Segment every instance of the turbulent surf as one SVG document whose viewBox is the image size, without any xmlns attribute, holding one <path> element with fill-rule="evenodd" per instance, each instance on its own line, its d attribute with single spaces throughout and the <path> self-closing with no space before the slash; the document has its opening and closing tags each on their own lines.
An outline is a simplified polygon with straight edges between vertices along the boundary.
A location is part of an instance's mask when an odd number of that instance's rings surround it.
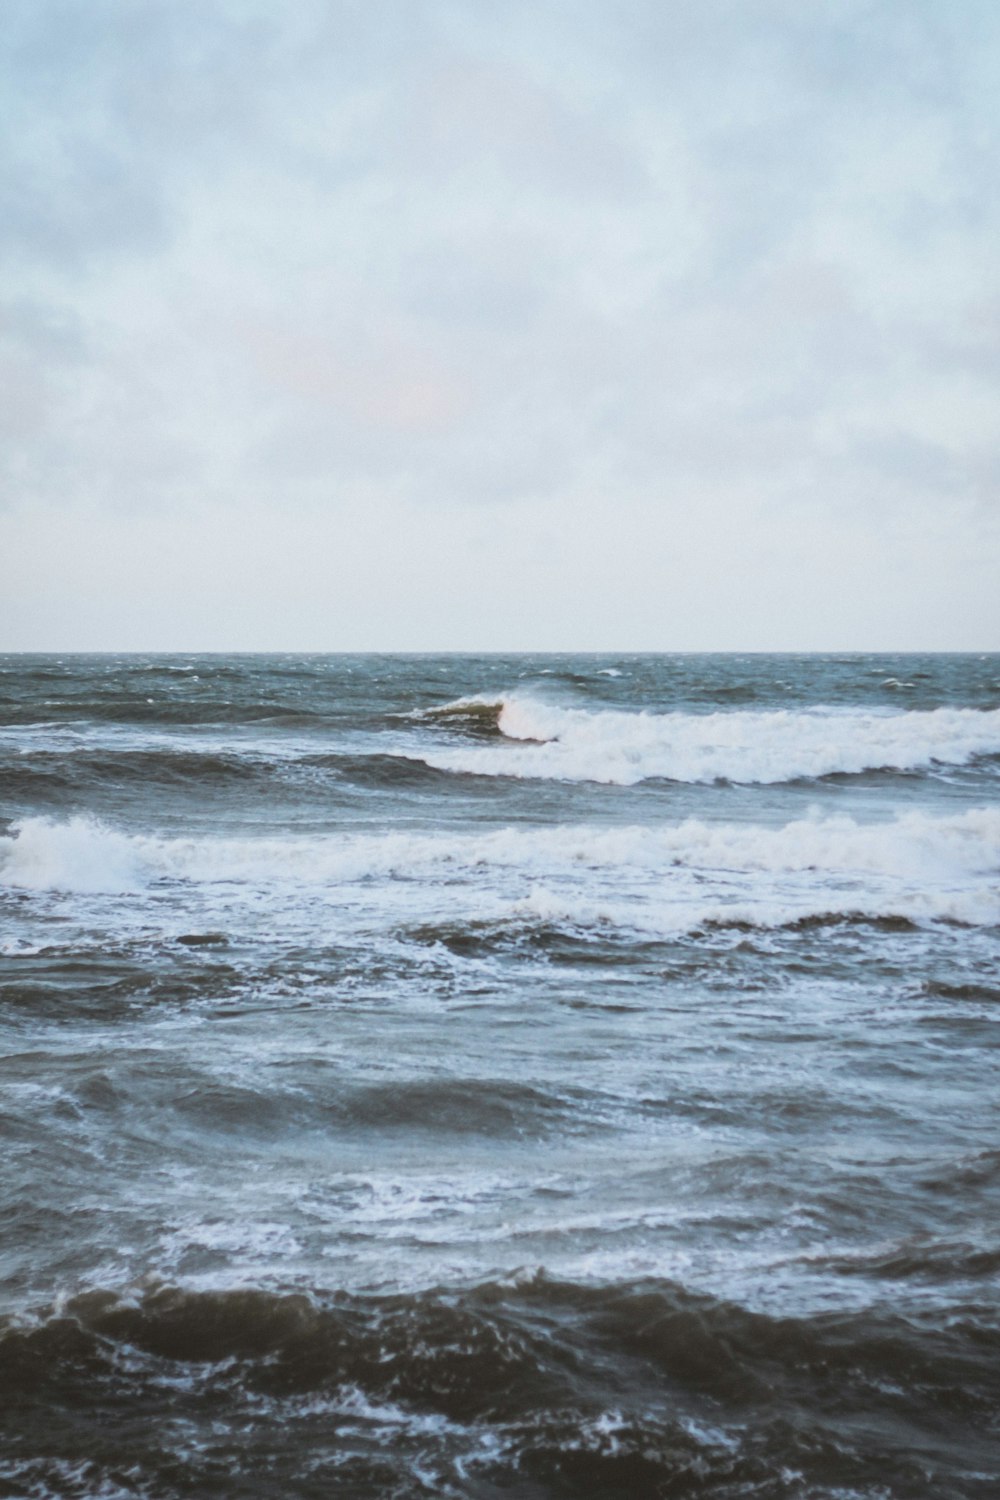
<svg viewBox="0 0 1000 1500">
<path fill-rule="evenodd" d="M 28 1497 L 208 1496 L 715 1497 L 732 1500 L 988 1500 L 1000 1473 L 1000 1195 L 995 1044 L 1000 988 L 1000 658 L 993 656 L 29 657 L 0 657 L 0 1131 L 0 1493 Z"/>
</svg>

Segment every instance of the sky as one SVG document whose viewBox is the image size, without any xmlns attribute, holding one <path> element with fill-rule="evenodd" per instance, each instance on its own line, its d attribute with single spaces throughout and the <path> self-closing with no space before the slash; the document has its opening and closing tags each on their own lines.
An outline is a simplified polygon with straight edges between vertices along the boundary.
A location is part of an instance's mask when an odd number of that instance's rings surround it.
<svg viewBox="0 0 1000 1500">
<path fill-rule="evenodd" d="M 992 0 L 64 0 L 3 0 L 0 42 L 0 650 L 1000 650 L 1000 9 Z"/>
</svg>

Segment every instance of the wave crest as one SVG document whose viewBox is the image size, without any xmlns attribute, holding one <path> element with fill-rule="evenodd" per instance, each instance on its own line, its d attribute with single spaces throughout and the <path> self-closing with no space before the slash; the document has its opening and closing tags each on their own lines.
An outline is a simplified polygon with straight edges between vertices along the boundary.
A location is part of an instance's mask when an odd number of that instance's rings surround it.
<svg viewBox="0 0 1000 1500">
<path fill-rule="evenodd" d="M 408 717 L 457 729 L 472 735 L 493 738 L 502 733 L 499 722 L 505 707 L 505 700 L 472 696 L 458 699 L 441 705 L 417 711 Z"/>
</svg>

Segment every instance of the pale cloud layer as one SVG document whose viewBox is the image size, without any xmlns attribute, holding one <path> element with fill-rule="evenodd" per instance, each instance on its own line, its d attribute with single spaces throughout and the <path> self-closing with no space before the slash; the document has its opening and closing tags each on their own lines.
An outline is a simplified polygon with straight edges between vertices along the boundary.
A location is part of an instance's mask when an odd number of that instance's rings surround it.
<svg viewBox="0 0 1000 1500">
<path fill-rule="evenodd" d="M 977 0 L 454 0 L 271 0 L 3 0 L 0 218 L 0 544 L 6 559 L 0 649 L 1000 648 L 1000 8 Z"/>
</svg>

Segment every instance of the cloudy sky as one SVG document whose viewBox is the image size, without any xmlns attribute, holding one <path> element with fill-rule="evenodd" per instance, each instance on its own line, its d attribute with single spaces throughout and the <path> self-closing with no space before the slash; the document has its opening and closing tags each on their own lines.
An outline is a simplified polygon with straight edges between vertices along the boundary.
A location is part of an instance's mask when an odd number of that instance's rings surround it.
<svg viewBox="0 0 1000 1500">
<path fill-rule="evenodd" d="M 992 0 L 253 0 L 0 0 L 0 564 L 0 649 L 1000 649 L 1000 7 Z"/>
</svg>

